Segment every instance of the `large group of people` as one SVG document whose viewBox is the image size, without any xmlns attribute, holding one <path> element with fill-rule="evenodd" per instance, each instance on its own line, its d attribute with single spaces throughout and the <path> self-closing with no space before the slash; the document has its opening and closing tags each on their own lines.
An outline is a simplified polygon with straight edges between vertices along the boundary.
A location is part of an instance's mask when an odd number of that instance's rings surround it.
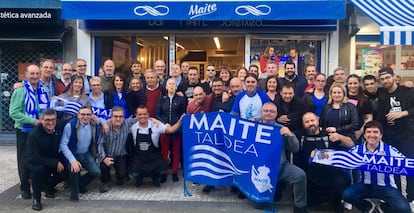
<svg viewBox="0 0 414 213">
<path fill-rule="evenodd" d="M 401 178 L 395 175 L 353 171 L 308 162 L 315 149 L 349 150 L 353 152 L 399 156 L 414 157 L 414 149 L 410 142 L 414 140 L 414 91 L 410 88 L 397 83 L 392 69 L 386 66 L 378 71 L 378 78 L 369 74 L 362 79 L 354 74 L 347 76 L 345 68 L 339 67 L 334 70 L 332 82 L 313 65 L 306 66 L 301 73 L 297 71 L 297 63 L 291 61 L 285 62 L 285 77 L 278 77 L 278 64 L 274 59 L 265 61 L 260 74 L 256 65 L 239 69 L 233 78 L 227 68 L 217 68 L 213 65 L 207 65 L 207 79 L 200 79 L 199 69 L 187 62 L 171 65 L 171 71 L 167 73 L 165 62 L 157 59 L 153 69 L 144 70 L 140 61 L 131 62 L 130 73 L 115 72 L 115 62 L 109 59 L 103 62 L 101 77 L 86 76 L 87 65 L 85 60 L 77 59 L 73 67 L 67 62 L 62 67 L 62 79 L 57 78 L 53 73 L 54 65 L 53 60 L 43 60 L 40 67 L 34 64 L 27 67 L 24 81 L 15 85 L 10 105 L 10 117 L 15 120 L 18 168 L 22 199 L 29 199 L 33 196 L 33 210 L 42 210 L 41 191 L 45 192 L 46 197 L 53 198 L 56 192 L 55 185 L 66 179 L 71 191 L 70 200 L 79 201 L 79 193 L 85 193 L 90 182 L 99 176 L 101 181 L 100 192 L 104 193 L 110 190 L 111 182 L 110 168 L 115 168 L 115 184 L 121 185 L 133 178 L 137 187 L 143 185 L 143 178 L 150 177 L 154 186 L 158 187 L 167 181 L 170 162 L 172 181 L 179 181 L 178 173 L 182 159 L 181 119 L 184 114 L 202 113 L 216 111 L 230 113 L 252 121 L 282 125 L 280 132 L 284 137 L 284 150 L 280 160 L 279 182 L 282 187 L 286 183 L 293 184 L 294 212 L 307 212 L 307 207 L 324 203 L 332 203 L 335 212 L 343 212 L 344 201 L 365 212 L 371 212 L 375 209 L 382 209 L 386 212 L 411 212 L 410 205 L 414 206 L 414 177 L 406 177 L 406 198 L 401 191 Z M 105 119 L 96 115 L 92 109 L 111 110 L 111 118 Z M 51 109 L 50 102 L 57 99 L 64 106 Z M 370 198 L 381 199 L 381 205 L 376 205 Z M 206 186 L 202 192 L 210 192 L 214 187 Z"/>
</svg>

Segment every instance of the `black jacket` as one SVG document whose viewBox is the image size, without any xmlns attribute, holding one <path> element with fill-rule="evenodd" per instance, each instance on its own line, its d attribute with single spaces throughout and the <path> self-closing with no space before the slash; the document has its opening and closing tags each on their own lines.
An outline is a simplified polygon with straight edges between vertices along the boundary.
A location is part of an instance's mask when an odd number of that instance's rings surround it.
<svg viewBox="0 0 414 213">
<path fill-rule="evenodd" d="M 62 127 L 56 127 L 54 133 L 50 134 L 46 133 L 42 125 L 36 125 L 29 134 L 27 142 L 27 162 L 32 165 L 42 165 L 48 168 L 55 169 L 57 168 L 58 161 L 62 161 L 62 156 L 59 155 L 59 147 L 62 134 Z"/>
<path fill-rule="evenodd" d="M 135 115 L 136 110 L 138 107 L 139 106 L 145 106 L 146 104 L 146 96 L 145 89 L 142 89 L 142 87 L 139 91 L 135 92 L 136 91 L 131 91 L 128 93 L 127 94 L 125 98 L 127 102 L 128 109 L 130 114 Z"/>
<path fill-rule="evenodd" d="M 357 110 L 356 106 L 350 103 L 342 103 L 339 109 L 339 126 L 335 126 L 338 133 L 345 134 L 353 133 L 354 131 L 358 130 L 359 123 L 359 119 Z M 327 104 L 322 111 L 320 119 L 320 125 L 324 130 L 328 127 L 326 123 L 327 117 L 328 112 L 332 110 L 333 109 L 331 104 Z"/>
<path fill-rule="evenodd" d="M 275 98 L 274 104 L 275 103 L 277 107 L 278 114 L 277 118 L 278 118 L 283 115 L 287 115 L 290 120 L 285 126 L 289 128 L 291 130 L 295 132 L 302 129 L 303 128 L 302 121 L 302 117 L 305 112 L 309 111 L 307 105 L 303 102 L 302 98 L 294 96 L 291 102 L 289 103 L 284 102 L 282 98 L 280 97 Z"/>
<path fill-rule="evenodd" d="M 163 123 L 167 123 L 171 125 L 173 125 L 179 120 L 180 116 L 186 112 L 187 100 L 184 96 L 173 95 L 172 102 L 170 102 L 170 98 L 166 95 L 162 95 L 164 96 L 161 96 L 157 103 L 156 110 L 156 118 L 163 122 Z"/>
</svg>

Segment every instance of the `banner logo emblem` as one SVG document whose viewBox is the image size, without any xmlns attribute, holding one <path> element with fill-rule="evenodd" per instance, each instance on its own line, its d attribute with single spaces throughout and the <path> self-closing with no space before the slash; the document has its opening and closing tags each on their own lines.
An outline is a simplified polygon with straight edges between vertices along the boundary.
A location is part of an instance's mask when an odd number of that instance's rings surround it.
<svg viewBox="0 0 414 213">
<path fill-rule="evenodd" d="M 267 5 L 259 5 L 255 7 L 254 7 L 250 5 L 241 5 L 243 6 L 238 6 L 235 10 L 236 14 L 243 16 L 251 14 L 255 16 L 264 16 L 270 14 L 271 10 L 271 7 Z"/>
<path fill-rule="evenodd" d="M 269 176 L 270 170 L 269 168 L 264 165 L 259 167 L 258 167 L 257 171 L 253 164 L 252 166 L 251 173 L 251 180 L 257 190 L 261 193 L 268 191 L 271 192 L 273 187 L 271 184 L 271 180 Z"/>
<path fill-rule="evenodd" d="M 154 16 L 164 16 L 168 14 L 169 13 L 169 9 L 167 6 L 163 5 L 158 5 L 154 7 L 148 6 L 149 5 L 146 5 L 142 6 L 138 6 L 134 8 L 134 13 L 139 16 L 144 16 L 148 14 Z"/>
</svg>

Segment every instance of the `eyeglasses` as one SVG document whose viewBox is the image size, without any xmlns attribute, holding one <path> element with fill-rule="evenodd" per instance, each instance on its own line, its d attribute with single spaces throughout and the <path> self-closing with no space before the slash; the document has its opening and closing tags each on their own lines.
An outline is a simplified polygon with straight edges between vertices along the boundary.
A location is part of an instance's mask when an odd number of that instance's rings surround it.
<svg viewBox="0 0 414 213">
<path fill-rule="evenodd" d="M 268 109 L 263 109 L 263 112 L 267 113 L 271 112 L 269 113 L 275 113 L 278 111 L 274 110 Z"/>
<path fill-rule="evenodd" d="M 89 117 L 93 115 L 90 113 L 80 113 L 80 116 L 85 117 Z"/>
<path fill-rule="evenodd" d="M 96 86 L 102 86 L 99 84 L 94 84 L 90 85 L 95 87 Z"/>
<path fill-rule="evenodd" d="M 43 121 L 47 123 L 56 122 L 56 118 L 54 119 L 43 119 Z"/>
<path fill-rule="evenodd" d="M 77 65 L 77 67 L 86 67 L 88 65 L 84 64 L 86 65 Z"/>
<path fill-rule="evenodd" d="M 212 87 L 222 87 L 224 85 L 219 84 L 221 85 L 214 85 L 213 83 Z"/>
<path fill-rule="evenodd" d="M 207 71 L 216 71 L 213 69 L 207 69 Z"/>
<path fill-rule="evenodd" d="M 120 115 L 113 115 L 112 117 L 116 119 L 124 118 L 124 116 Z"/>
</svg>

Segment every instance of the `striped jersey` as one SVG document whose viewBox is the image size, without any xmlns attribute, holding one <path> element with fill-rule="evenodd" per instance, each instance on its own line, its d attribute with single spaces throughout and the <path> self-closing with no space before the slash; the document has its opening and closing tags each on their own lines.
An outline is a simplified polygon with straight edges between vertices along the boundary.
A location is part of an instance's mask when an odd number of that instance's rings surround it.
<svg viewBox="0 0 414 213">
<path fill-rule="evenodd" d="M 376 148 L 374 152 L 369 151 L 366 146 L 366 142 L 360 145 L 358 145 L 350 149 L 350 153 L 351 152 L 357 153 L 362 155 L 365 154 L 372 154 L 390 156 L 399 157 L 403 157 L 405 156 L 401 153 L 394 147 L 384 143 L 383 141 L 380 141 L 378 147 Z M 381 186 L 390 186 L 396 188 L 397 188 L 396 183 L 395 185 L 394 175 L 392 174 L 378 173 L 376 172 L 364 171 L 362 172 L 361 173 L 361 180 L 365 184 L 375 184 Z"/>
</svg>

